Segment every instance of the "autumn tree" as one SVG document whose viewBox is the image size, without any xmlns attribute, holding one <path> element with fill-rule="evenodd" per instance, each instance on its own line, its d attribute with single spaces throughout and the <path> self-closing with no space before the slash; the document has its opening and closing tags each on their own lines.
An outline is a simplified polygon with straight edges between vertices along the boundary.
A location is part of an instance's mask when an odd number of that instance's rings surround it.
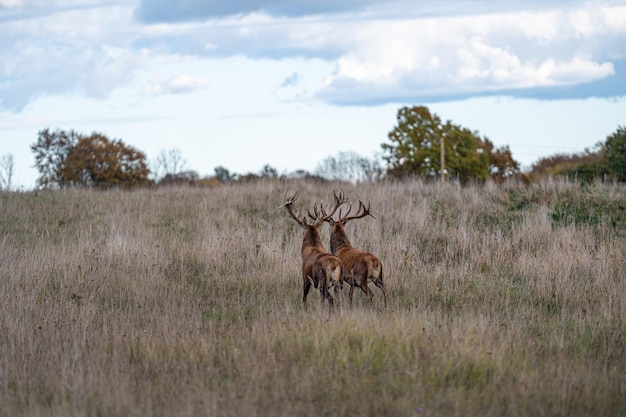
<svg viewBox="0 0 626 417">
<path fill-rule="evenodd" d="M 420 176 L 426 178 L 441 177 L 441 142 L 444 142 L 445 166 L 445 176 L 456 178 L 463 183 L 473 180 L 483 181 L 492 176 L 502 178 L 519 171 L 519 165 L 513 159 L 508 148 L 496 149 L 490 141 L 481 139 L 477 133 L 448 121 L 444 122 L 437 114 L 432 114 L 426 106 L 402 107 L 397 113 L 397 126 L 387 135 L 391 143 L 381 145 L 385 154 L 383 158 L 388 163 L 387 174 L 394 177 Z"/>
<path fill-rule="evenodd" d="M 89 136 L 82 135 L 73 131 L 69 132 L 58 130 L 52 133 L 47 129 L 39 132 L 39 141 L 30 147 L 35 152 L 36 166 L 40 173 L 38 184 L 44 187 L 84 187 L 107 188 L 114 187 L 129 188 L 149 183 L 148 176 L 150 172 L 146 164 L 144 153 L 124 144 L 121 140 L 111 140 L 99 133 L 94 133 Z"/>
<path fill-rule="evenodd" d="M 71 150 L 61 171 L 64 185 L 73 186 L 103 188 L 116 187 L 129 188 L 147 184 L 149 172 L 145 160 L 145 155 L 132 147 L 126 145 L 120 140 L 109 140 L 105 135 L 94 133 L 89 136 L 80 138 L 78 142 Z"/>
<path fill-rule="evenodd" d="M 501 148 L 495 148 L 494 144 L 488 139 L 485 138 L 483 142 L 483 150 L 487 153 L 489 160 L 489 172 L 492 179 L 497 183 L 501 183 L 510 178 L 513 178 L 521 174 L 519 163 L 514 159 L 508 145 Z"/>
</svg>

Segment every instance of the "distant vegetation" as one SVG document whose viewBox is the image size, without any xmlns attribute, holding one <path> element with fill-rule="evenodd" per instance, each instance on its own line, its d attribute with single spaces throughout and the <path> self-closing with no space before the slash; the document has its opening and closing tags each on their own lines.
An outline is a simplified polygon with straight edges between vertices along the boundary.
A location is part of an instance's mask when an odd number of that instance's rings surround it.
<svg viewBox="0 0 626 417">
<path fill-rule="evenodd" d="M 386 174 L 394 178 L 417 177 L 428 179 L 438 178 L 444 175 L 465 184 L 471 181 L 483 181 L 491 179 L 499 183 L 516 178 L 520 175 L 519 164 L 513 158 L 508 147 L 496 149 L 490 140 L 480 138 L 479 133 L 455 124 L 448 120 L 444 123 L 438 115 L 430 113 L 429 108 L 422 106 L 417 106 L 410 108 L 401 108 L 398 112 L 397 125 L 389 135 L 390 144 L 385 143 L 381 145 L 386 154 L 384 158 L 387 163 Z"/>
<path fill-rule="evenodd" d="M 529 175 L 533 180 L 540 180 L 550 177 L 560 176 L 587 182 L 597 179 L 603 179 L 621 182 L 626 182 L 626 127 L 620 126 L 615 132 L 607 137 L 606 141 L 597 143 L 593 150 L 588 150 L 583 153 L 575 154 L 560 154 L 540 159 L 531 168 Z"/>
<path fill-rule="evenodd" d="M 148 185 L 148 176 L 150 172 L 147 165 L 145 154 L 138 150 L 125 144 L 120 140 L 111 140 L 107 137 L 99 133 L 85 135 L 72 131 L 67 132 L 62 130 L 52 131 L 45 129 L 39 132 L 38 141 L 30 147 L 35 155 L 35 165 L 39 172 L 38 186 L 45 188 L 90 187 L 100 189 L 113 188 L 130 188 Z"/>
<path fill-rule="evenodd" d="M 620 184 L 551 181 L 527 185 L 457 185 L 411 180 L 353 185 L 343 182 L 272 178 L 225 187 L 167 187 L 129 192 L 69 188 L 18 193 L 0 192 L 0 416 L 298 416 L 509 416 L 626 416 L 624 369 L 626 362 L 626 191 Z M 303 312 L 300 251 L 302 232 L 280 205 L 286 189 L 298 190 L 303 210 L 316 201 L 331 205 L 333 188 L 341 187 L 352 200 L 357 195 L 370 202 L 373 216 L 352 222 L 346 229 L 354 244 L 378 255 L 384 264 L 388 309 L 378 293 L 372 303 L 355 295 L 353 309 L 346 305 L 329 319 L 313 292 L 309 312 Z M 322 243 L 328 245 L 328 227 L 322 227 Z"/>
<path fill-rule="evenodd" d="M 37 188 L 95 188 L 100 189 L 187 185 L 211 187 L 270 178 L 309 178 L 321 181 L 374 182 L 386 179 L 418 178 L 425 181 L 441 180 L 442 174 L 447 180 L 464 184 L 490 182 L 501 184 L 507 182 L 542 182 L 549 178 L 564 178 L 581 182 L 591 182 L 597 179 L 605 181 L 626 182 L 626 127 L 620 127 L 605 140 L 582 153 L 558 154 L 542 158 L 535 162 L 527 173 L 521 171 L 508 146 L 496 148 L 493 142 L 475 131 L 442 119 L 424 106 L 402 107 L 398 112 L 396 125 L 388 135 L 388 142 L 381 144 L 382 153 L 371 157 L 364 156 L 352 151 L 342 151 L 319 162 L 313 173 L 301 170 L 282 172 L 267 164 L 259 173 L 235 173 L 223 166 L 214 167 L 214 175 L 202 177 L 190 168 L 179 149 L 162 150 L 155 160 L 149 163 L 144 153 L 118 139 L 111 139 L 100 133 L 95 132 L 88 135 L 72 131 L 43 129 L 39 132 L 37 142 L 31 145 L 38 174 Z M 14 161 L 12 155 L 2 155 L 0 159 L 0 189 L 11 190 Z"/>
</svg>

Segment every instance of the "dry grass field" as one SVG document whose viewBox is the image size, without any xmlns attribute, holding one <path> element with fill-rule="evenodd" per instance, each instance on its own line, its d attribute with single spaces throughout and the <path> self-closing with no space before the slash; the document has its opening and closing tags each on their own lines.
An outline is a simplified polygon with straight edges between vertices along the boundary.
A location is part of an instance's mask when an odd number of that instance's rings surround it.
<svg viewBox="0 0 626 417">
<path fill-rule="evenodd" d="M 294 210 L 303 214 L 317 200 L 331 204 L 333 184 L 271 181 L 220 188 L 97 192 L 72 190 L 0 194 L 0 416 L 550 416 L 626 416 L 626 188 L 616 185 L 555 183 L 525 187 L 475 186 L 464 188 L 414 182 L 342 187 L 348 197 L 370 200 L 373 216 L 353 221 L 346 227 L 353 244 L 377 254 L 383 261 L 389 306 L 384 310 L 380 291 L 376 287 L 372 305 L 358 289 L 351 309 L 347 302 L 329 318 L 319 302 L 319 292 L 311 292 L 309 312 L 302 311 L 300 264 L 301 230 L 280 205 L 286 188 L 300 191 Z M 323 225 L 322 240 L 328 244 L 328 225 Z"/>
</svg>

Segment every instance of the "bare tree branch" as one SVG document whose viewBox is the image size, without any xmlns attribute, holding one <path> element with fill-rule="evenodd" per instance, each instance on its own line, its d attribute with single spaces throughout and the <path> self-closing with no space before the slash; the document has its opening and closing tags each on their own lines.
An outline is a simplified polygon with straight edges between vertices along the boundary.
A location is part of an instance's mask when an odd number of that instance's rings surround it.
<svg viewBox="0 0 626 417">
<path fill-rule="evenodd" d="M 6 190 L 10 190 L 12 186 L 13 173 L 14 169 L 14 158 L 12 154 L 8 154 L 0 157 L 0 189 Z"/>
</svg>

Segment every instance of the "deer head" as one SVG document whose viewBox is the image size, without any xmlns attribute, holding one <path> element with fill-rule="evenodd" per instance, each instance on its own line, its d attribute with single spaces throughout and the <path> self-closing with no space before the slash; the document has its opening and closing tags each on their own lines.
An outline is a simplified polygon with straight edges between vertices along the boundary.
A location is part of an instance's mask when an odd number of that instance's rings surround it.
<svg viewBox="0 0 626 417">
<path fill-rule="evenodd" d="M 323 247 L 319 235 L 318 226 L 324 221 L 322 217 L 314 218 L 311 224 L 307 223 L 306 216 L 299 218 L 294 212 L 292 207 L 297 198 L 298 190 L 291 197 L 287 192 L 285 193 L 284 204 L 278 208 L 285 207 L 290 215 L 305 232 L 303 242 L 303 246 L 302 248 L 303 252 L 308 248 L 320 248 L 323 252 Z"/>
</svg>

